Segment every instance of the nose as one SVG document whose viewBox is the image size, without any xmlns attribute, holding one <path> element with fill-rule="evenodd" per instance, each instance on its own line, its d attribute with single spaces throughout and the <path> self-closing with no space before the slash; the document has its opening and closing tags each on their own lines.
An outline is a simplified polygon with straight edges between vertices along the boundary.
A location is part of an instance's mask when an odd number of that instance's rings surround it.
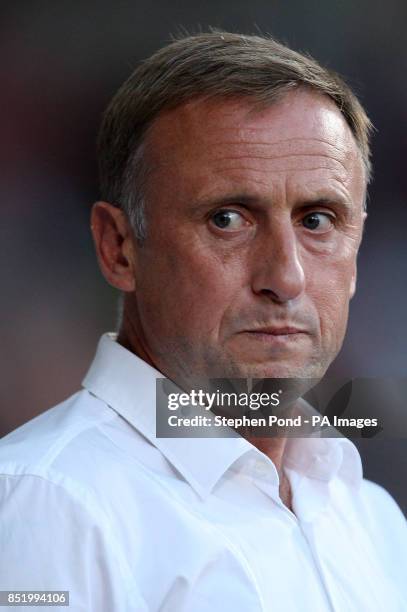
<svg viewBox="0 0 407 612">
<path fill-rule="evenodd" d="M 256 250 L 254 257 L 252 280 L 252 289 L 254 293 L 269 297 L 272 301 L 282 304 L 295 299 L 303 293 L 305 286 L 305 276 L 303 266 L 298 253 L 298 245 L 295 231 L 291 223 L 281 224 L 266 236 Z"/>
</svg>

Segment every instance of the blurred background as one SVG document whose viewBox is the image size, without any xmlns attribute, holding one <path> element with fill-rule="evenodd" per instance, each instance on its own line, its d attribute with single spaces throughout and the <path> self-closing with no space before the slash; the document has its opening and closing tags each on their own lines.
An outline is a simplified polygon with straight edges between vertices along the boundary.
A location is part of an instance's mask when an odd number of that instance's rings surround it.
<svg viewBox="0 0 407 612">
<path fill-rule="evenodd" d="M 204 30 L 210 25 L 244 33 L 269 32 L 298 50 L 305 50 L 346 77 L 359 95 L 377 129 L 373 144 L 375 179 L 370 191 L 369 216 L 359 259 L 358 295 L 352 300 L 348 334 L 342 352 L 330 370 L 338 376 L 405 377 L 407 328 L 406 308 L 407 286 L 407 181 L 406 162 L 407 56 L 405 42 L 407 7 L 405 0 L 330 0 L 324 3 L 319 0 L 208 0 L 204 2 L 143 0 L 133 1 L 2 1 L 0 6 L 1 122 L 1 213 L 0 232 L 2 271 L 0 311 L 0 436 L 77 390 L 93 355 L 100 334 L 115 327 L 117 296 L 99 274 L 88 227 L 90 204 L 99 196 L 94 145 L 102 111 L 115 91 L 140 60 L 170 40 L 171 32 Z M 366 476 L 386 486 L 406 512 L 407 440 L 372 440 L 358 442 L 364 461 Z"/>
</svg>

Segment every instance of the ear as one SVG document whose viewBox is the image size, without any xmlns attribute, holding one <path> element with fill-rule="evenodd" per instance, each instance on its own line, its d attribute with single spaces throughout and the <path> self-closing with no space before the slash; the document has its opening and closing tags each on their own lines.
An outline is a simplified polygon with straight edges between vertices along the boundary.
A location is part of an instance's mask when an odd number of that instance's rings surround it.
<svg viewBox="0 0 407 612">
<path fill-rule="evenodd" d="M 351 279 L 350 287 L 350 291 L 349 295 L 351 300 L 354 296 L 356 291 L 357 275 L 357 264 L 356 259 L 354 263 L 354 268 Z M 360 239 L 358 247 L 359 248 L 362 239 L 364 228 L 365 221 L 367 216 L 367 212 L 363 212 L 362 217 L 362 226 L 360 235 Z"/>
<path fill-rule="evenodd" d="M 100 201 L 93 204 L 91 215 L 91 229 L 100 268 L 106 280 L 114 287 L 125 292 L 132 292 L 135 288 L 135 242 L 133 232 L 127 217 L 121 209 L 107 202 Z"/>
</svg>

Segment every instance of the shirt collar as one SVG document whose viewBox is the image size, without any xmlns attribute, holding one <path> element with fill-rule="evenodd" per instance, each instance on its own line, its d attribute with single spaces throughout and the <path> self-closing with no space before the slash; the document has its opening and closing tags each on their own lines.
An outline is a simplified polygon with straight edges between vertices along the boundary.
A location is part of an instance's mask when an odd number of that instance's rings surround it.
<svg viewBox="0 0 407 612">
<path fill-rule="evenodd" d="M 244 459 L 244 455 L 255 456 L 269 464 L 274 480 L 278 482 L 278 474 L 272 461 L 249 442 L 240 436 L 225 438 L 156 438 L 156 380 L 164 375 L 115 341 L 116 334 L 106 333 L 100 339 L 94 359 L 82 383 L 87 390 L 107 404 L 155 446 L 191 486 L 199 496 L 205 499 L 228 469 L 240 458 Z M 360 456 L 355 446 L 345 438 L 303 438 L 290 440 L 287 457 L 290 467 L 313 479 L 328 480 L 337 474 L 350 485 L 358 485 L 362 477 Z"/>
</svg>

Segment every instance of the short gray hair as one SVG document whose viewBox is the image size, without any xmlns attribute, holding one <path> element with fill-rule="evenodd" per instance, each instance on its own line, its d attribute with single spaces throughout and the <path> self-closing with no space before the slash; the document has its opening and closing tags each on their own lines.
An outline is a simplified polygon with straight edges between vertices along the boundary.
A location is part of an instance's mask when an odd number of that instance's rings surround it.
<svg viewBox="0 0 407 612">
<path fill-rule="evenodd" d="M 235 97 L 249 97 L 261 105 L 271 105 L 292 89 L 299 86 L 307 86 L 331 98 L 336 104 L 349 126 L 359 147 L 366 171 L 366 184 L 371 179 L 370 142 L 372 124 L 356 96 L 345 82 L 334 72 L 322 66 L 311 57 L 293 50 L 269 36 L 243 35 L 221 31 L 184 36 L 164 47 L 142 62 L 116 93 L 104 114 L 98 141 L 101 199 L 122 207 L 129 217 L 137 237 L 141 242 L 146 236 L 143 189 L 148 170 L 143 163 L 143 146 L 146 130 L 162 110 L 174 108 L 194 98 Z"/>
</svg>

